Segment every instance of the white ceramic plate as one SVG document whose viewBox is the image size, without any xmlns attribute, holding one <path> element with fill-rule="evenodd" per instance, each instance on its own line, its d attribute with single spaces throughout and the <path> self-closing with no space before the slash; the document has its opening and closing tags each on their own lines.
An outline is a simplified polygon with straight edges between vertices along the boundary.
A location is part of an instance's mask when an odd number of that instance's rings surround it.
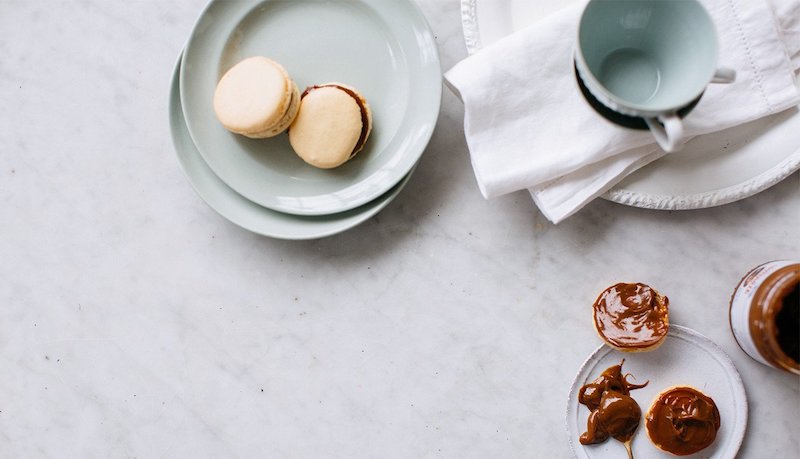
<svg viewBox="0 0 800 459">
<path fill-rule="evenodd" d="M 632 373 L 638 383 L 650 380 L 646 387 L 631 391 L 630 396 L 636 400 L 642 409 L 643 419 L 634 437 L 632 445 L 634 457 L 638 459 L 675 457 L 656 448 L 650 441 L 645 430 L 644 415 L 657 395 L 667 388 L 678 385 L 687 385 L 698 389 L 713 399 L 720 412 L 721 424 L 714 443 L 698 453 L 684 457 L 693 459 L 706 458 L 734 458 L 741 445 L 746 430 L 748 411 L 745 390 L 738 372 L 730 359 L 721 348 L 704 336 L 686 327 L 671 325 L 666 341 L 655 351 L 638 353 L 622 353 L 603 344 L 588 358 L 579 371 L 570 390 L 567 405 L 566 425 L 572 450 L 576 458 L 609 458 L 618 459 L 626 456 L 623 444 L 613 439 L 601 444 L 584 446 L 579 443 L 578 438 L 586 429 L 589 410 L 577 401 L 580 388 L 600 375 L 606 368 L 618 364 L 624 357 L 623 373 Z"/>
<path fill-rule="evenodd" d="M 193 140 L 209 167 L 230 187 L 253 202 L 272 209 L 299 215 L 322 215 L 353 209 L 380 196 L 405 177 L 418 160 L 429 140 L 437 120 L 441 98 L 441 69 L 434 39 L 422 13 L 412 0 L 362 0 L 340 1 L 299 0 L 213 0 L 198 19 L 184 53 L 180 87 L 184 115 Z M 317 169 L 306 164 L 292 151 L 285 134 L 266 140 L 253 140 L 227 132 L 216 119 L 212 104 L 215 87 L 222 74 L 240 60 L 253 55 L 265 55 L 283 64 L 300 88 L 332 81 L 342 82 L 357 88 L 367 99 L 373 112 L 373 130 L 363 151 L 343 166 L 330 170 Z"/>
<path fill-rule="evenodd" d="M 242 197 L 220 180 L 207 165 L 193 143 L 185 124 L 179 92 L 180 58 L 174 71 L 169 98 L 169 111 L 171 132 L 174 146 L 180 163 L 188 179 L 201 198 L 213 209 L 230 221 L 239 226 L 255 233 L 276 238 L 298 240 L 319 238 L 332 235 L 349 229 L 365 221 L 388 205 L 398 194 L 409 180 L 413 170 L 387 192 L 374 200 L 355 209 L 341 213 L 321 216 L 303 216 L 281 213 L 260 206 Z"/>
<path fill-rule="evenodd" d="M 682 151 L 668 155 L 635 172 L 617 185 L 603 197 L 622 204 L 646 208 L 676 210 L 705 208 L 724 204 L 748 197 L 778 183 L 800 168 L 800 111 L 795 109 L 720 132 L 699 137 L 689 142 Z M 462 23 L 467 50 L 471 53 L 535 22 L 555 11 L 573 3 L 578 0 L 462 0 Z"/>
</svg>

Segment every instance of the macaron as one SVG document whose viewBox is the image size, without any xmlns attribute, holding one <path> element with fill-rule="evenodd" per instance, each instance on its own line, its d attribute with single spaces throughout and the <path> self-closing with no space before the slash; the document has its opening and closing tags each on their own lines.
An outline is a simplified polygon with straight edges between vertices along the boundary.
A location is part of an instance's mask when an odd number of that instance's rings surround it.
<svg viewBox="0 0 800 459">
<path fill-rule="evenodd" d="M 260 55 L 242 60 L 226 72 L 218 83 L 214 94 L 213 105 L 217 118 L 227 130 L 252 138 L 264 138 L 276 136 L 287 129 L 296 117 L 299 108 L 300 96 L 298 87 L 292 80 L 284 67 L 275 61 Z"/>
<path fill-rule="evenodd" d="M 683 456 L 693 454 L 702 450 L 714 443 L 721 424 L 720 413 L 712 398 L 695 388 L 688 386 L 675 386 L 661 392 L 654 400 L 645 417 L 645 423 L 648 436 L 654 445 L 664 451 L 677 456 Z"/>
<path fill-rule="evenodd" d="M 356 89 L 341 83 L 332 82 L 308 87 L 302 94 L 299 111 L 297 116 L 289 129 L 290 144 L 299 157 L 309 164 L 318 168 L 329 169 L 342 165 L 362 150 L 372 130 L 372 115 L 369 105 L 365 99 Z"/>
<path fill-rule="evenodd" d="M 596 300 L 593 306 L 593 316 L 595 329 L 600 337 L 611 347 L 622 352 L 643 352 L 655 350 L 664 342 L 669 330 L 669 299 L 648 285 L 641 283 L 619 283 L 605 289 Z"/>
</svg>

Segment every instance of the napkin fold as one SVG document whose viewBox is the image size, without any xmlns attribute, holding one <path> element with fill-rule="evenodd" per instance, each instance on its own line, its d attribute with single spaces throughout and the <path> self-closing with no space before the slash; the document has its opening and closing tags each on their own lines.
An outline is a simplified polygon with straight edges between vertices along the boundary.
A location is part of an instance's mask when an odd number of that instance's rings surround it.
<svg viewBox="0 0 800 459">
<path fill-rule="evenodd" d="M 579 19 L 586 2 L 581 1 L 495 43 L 460 62 L 445 74 L 445 80 L 465 105 L 465 133 L 477 182 L 484 197 L 489 198 L 524 189 L 529 190 L 535 203 L 546 217 L 554 223 L 560 222 L 612 187 L 630 173 L 664 155 L 649 132 L 626 129 L 613 124 L 596 114 L 581 95 L 573 74 L 573 50 Z M 800 63 L 800 2 L 777 0 L 702 0 L 717 26 L 720 48 L 719 64 L 737 70 L 736 83 L 710 85 L 697 106 L 684 121 L 686 135 L 694 136 L 722 130 L 785 110 L 800 103 L 800 94 L 795 82 Z"/>
</svg>

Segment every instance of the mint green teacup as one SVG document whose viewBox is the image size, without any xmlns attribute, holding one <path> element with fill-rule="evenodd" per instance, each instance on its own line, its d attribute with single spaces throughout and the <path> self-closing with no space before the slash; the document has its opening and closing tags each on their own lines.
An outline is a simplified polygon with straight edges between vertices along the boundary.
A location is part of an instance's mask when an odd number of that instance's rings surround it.
<svg viewBox="0 0 800 459">
<path fill-rule="evenodd" d="M 589 0 L 580 20 L 575 58 L 578 74 L 589 91 L 606 107 L 624 115 L 643 118 L 660 146 L 667 152 L 675 151 L 683 145 L 683 122 L 676 112 L 690 104 L 702 94 L 709 83 L 729 83 L 735 80 L 735 71 L 717 66 L 718 46 L 716 30 L 709 14 L 697 0 Z"/>
</svg>

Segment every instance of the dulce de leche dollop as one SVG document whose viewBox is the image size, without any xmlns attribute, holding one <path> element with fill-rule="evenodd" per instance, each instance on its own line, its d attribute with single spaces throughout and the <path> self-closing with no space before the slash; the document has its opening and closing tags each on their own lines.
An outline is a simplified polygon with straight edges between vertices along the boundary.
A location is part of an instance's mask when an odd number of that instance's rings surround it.
<svg viewBox="0 0 800 459">
<path fill-rule="evenodd" d="M 604 442 L 610 437 L 624 443 L 630 441 L 639 425 L 641 417 L 641 409 L 634 399 L 629 396 L 630 390 L 636 389 L 646 386 L 647 382 L 640 385 L 631 383 L 626 380 L 627 375 L 622 374 L 623 361 L 619 364 L 608 368 L 599 377 L 582 387 L 579 392 L 579 402 L 587 406 L 591 411 L 587 423 L 587 431 L 581 435 L 579 439 L 580 443 L 586 445 Z"/>
<path fill-rule="evenodd" d="M 648 285 L 641 283 L 619 283 L 608 288 L 602 292 L 593 305 L 594 315 L 594 325 L 601 338 L 617 350 L 630 352 L 647 351 L 654 349 L 662 343 L 669 330 L 668 298 L 662 295 Z"/>
<path fill-rule="evenodd" d="M 659 394 L 646 414 L 646 430 L 652 442 L 661 449 L 675 455 L 682 456 L 692 454 L 705 448 L 713 443 L 720 425 L 720 414 L 713 400 L 701 392 L 691 387 L 675 387 Z"/>
</svg>

